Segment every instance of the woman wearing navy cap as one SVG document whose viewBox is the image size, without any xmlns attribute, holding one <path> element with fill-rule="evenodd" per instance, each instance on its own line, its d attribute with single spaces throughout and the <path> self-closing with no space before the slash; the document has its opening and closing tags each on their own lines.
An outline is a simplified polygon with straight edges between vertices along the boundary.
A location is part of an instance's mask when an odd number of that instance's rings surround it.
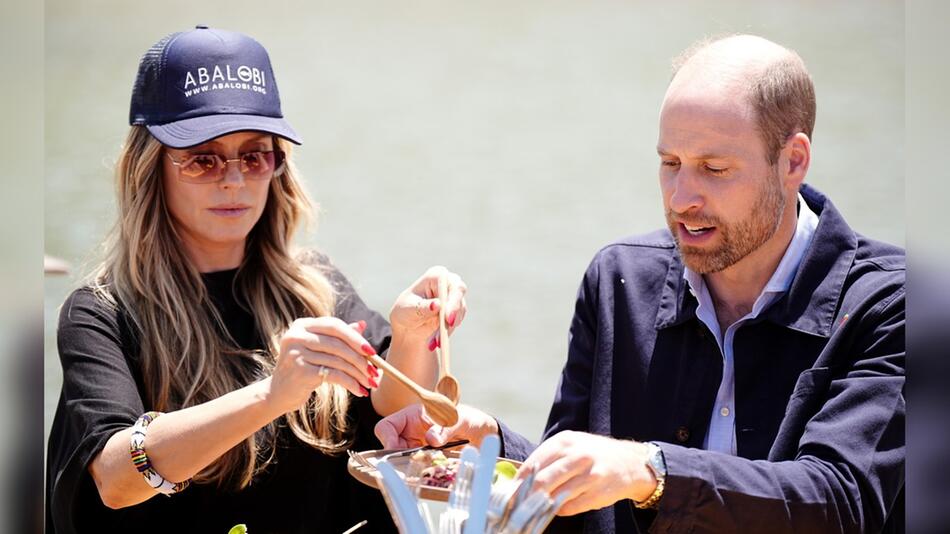
<svg viewBox="0 0 950 534">
<path fill-rule="evenodd" d="M 64 382 L 49 440 L 47 479 L 47 532 L 225 532 L 236 523 L 247 523 L 250 532 L 339 532 L 366 518 L 369 522 L 362 532 L 395 530 L 380 494 L 347 476 L 344 450 L 379 448 L 372 431 L 376 420 L 414 401 L 403 388 L 379 381 L 379 373 L 362 355 L 378 353 L 422 384 L 432 386 L 435 376 L 433 349 L 438 343 L 438 278 L 448 278 L 447 323 L 457 327 L 465 313 L 463 281 L 441 267 L 430 269 L 398 297 L 387 320 L 366 306 L 343 275 L 317 252 L 293 253 L 291 236 L 312 210 L 291 158 L 291 144 L 301 141 L 282 116 L 277 88 L 266 50 L 247 35 L 201 27 L 164 38 L 143 56 L 133 91 L 129 135 L 117 163 L 118 217 L 105 259 L 87 286 L 73 292 L 62 307 L 58 335 Z"/>
</svg>

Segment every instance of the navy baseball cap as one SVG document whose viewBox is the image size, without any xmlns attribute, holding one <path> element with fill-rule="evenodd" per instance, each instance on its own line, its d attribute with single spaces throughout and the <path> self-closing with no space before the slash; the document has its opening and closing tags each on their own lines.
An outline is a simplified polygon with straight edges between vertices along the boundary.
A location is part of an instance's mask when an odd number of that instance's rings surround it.
<svg viewBox="0 0 950 534">
<path fill-rule="evenodd" d="M 233 132 L 249 130 L 270 133 L 300 144 L 300 137 L 283 118 L 278 91 L 268 54 L 261 44 L 245 34 L 198 25 L 194 30 L 170 34 L 151 47 L 141 59 L 131 98 L 130 125 L 145 125 L 150 133 L 163 144 L 175 148 L 187 148 Z"/>
</svg>

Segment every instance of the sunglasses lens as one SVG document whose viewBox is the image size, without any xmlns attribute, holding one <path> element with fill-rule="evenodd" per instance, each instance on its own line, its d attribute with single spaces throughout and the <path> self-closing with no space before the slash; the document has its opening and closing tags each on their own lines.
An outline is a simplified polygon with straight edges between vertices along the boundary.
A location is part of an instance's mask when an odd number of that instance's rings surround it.
<svg viewBox="0 0 950 534">
<path fill-rule="evenodd" d="M 274 168 L 274 152 L 264 152 L 258 151 L 246 153 L 241 155 L 241 171 L 247 179 L 269 179 Z"/>
<path fill-rule="evenodd" d="M 215 155 L 211 154 L 201 154 L 192 156 L 183 161 L 180 166 L 181 175 L 190 181 L 196 181 L 200 182 L 211 181 L 216 181 L 220 176 L 219 158 Z"/>
</svg>

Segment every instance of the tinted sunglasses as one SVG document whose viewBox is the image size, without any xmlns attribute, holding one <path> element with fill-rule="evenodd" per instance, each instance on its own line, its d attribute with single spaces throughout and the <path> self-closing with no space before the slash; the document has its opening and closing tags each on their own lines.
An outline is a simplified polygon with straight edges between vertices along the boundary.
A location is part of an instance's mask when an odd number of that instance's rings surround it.
<svg viewBox="0 0 950 534">
<path fill-rule="evenodd" d="M 238 162 L 240 166 L 240 171 L 246 180 L 268 180 L 283 173 L 285 166 L 284 152 L 277 150 L 271 151 L 253 151 L 240 154 L 238 158 L 229 159 L 214 153 L 190 155 L 180 160 L 176 160 L 166 151 L 167 156 L 178 169 L 179 179 L 184 182 L 198 184 L 216 183 L 225 177 L 228 163 L 233 162 Z"/>
</svg>

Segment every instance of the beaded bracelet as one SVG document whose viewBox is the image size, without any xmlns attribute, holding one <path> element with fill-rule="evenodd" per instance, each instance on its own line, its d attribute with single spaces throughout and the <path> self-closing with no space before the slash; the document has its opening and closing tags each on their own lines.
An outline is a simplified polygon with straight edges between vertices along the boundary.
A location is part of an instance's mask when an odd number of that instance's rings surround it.
<svg viewBox="0 0 950 534">
<path fill-rule="evenodd" d="M 130 452 L 132 461 L 137 470 L 142 474 L 148 484 L 157 491 L 168 496 L 180 492 L 189 485 L 190 480 L 176 483 L 168 481 L 153 468 L 147 456 L 144 445 L 148 425 L 155 419 L 163 413 L 150 411 L 140 417 L 132 428 L 132 434 L 130 440 Z"/>
</svg>

